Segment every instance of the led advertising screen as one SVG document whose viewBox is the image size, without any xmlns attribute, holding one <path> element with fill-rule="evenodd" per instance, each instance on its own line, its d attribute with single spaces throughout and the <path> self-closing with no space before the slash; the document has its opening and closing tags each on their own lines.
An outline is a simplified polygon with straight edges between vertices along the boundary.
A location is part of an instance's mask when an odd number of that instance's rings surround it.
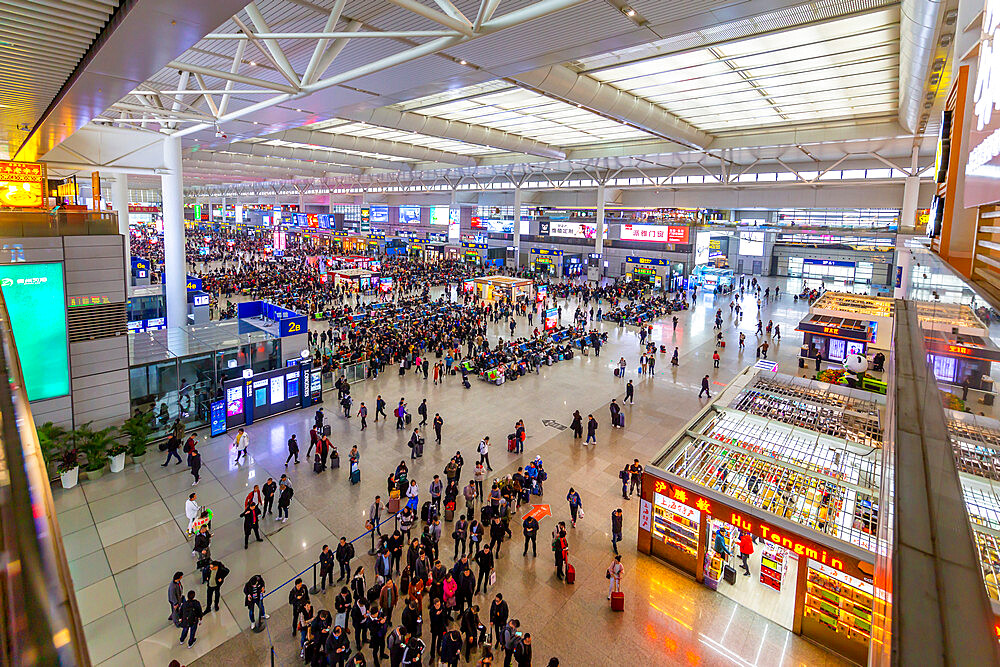
<svg viewBox="0 0 1000 667">
<path fill-rule="evenodd" d="M 419 224 L 420 220 L 420 206 L 399 206 L 399 223 L 404 224 Z"/>
<path fill-rule="evenodd" d="M 545 311 L 544 328 L 546 331 L 554 329 L 558 326 L 558 308 L 550 308 Z"/>
<path fill-rule="evenodd" d="M 23 208 L 46 208 L 47 176 L 45 165 L 38 163 L 31 163 L 0 161 L 0 206 Z"/>
<path fill-rule="evenodd" d="M 18 264 L 0 265 L 0 286 L 9 312 L 13 333 L 19 356 L 28 400 L 33 401 L 67 395 L 69 391 L 69 367 L 67 343 L 68 339 L 63 269 L 62 263 Z"/>
<path fill-rule="evenodd" d="M 370 223 L 388 223 L 388 206 L 372 206 L 370 209 Z"/>
<path fill-rule="evenodd" d="M 621 229 L 621 240 L 669 243 L 690 243 L 688 227 L 684 226 L 662 225 L 642 225 L 622 224 Z"/>
<path fill-rule="evenodd" d="M 461 236 L 460 217 L 460 208 L 450 208 L 449 216 L 448 241 L 453 243 L 459 241 Z"/>
<path fill-rule="evenodd" d="M 763 256 L 764 252 L 764 240 L 765 236 L 763 232 L 739 232 L 739 245 L 738 254 L 749 256 Z"/>
<path fill-rule="evenodd" d="M 448 226 L 450 219 L 450 206 L 433 206 L 430 211 L 430 225 L 435 226 Z"/>
<path fill-rule="evenodd" d="M 551 220 L 549 226 L 549 235 L 576 238 L 581 238 L 591 240 L 596 239 L 596 231 L 597 227 L 596 223 L 580 223 L 555 220 Z M 604 237 L 607 238 L 607 226 L 604 230 Z"/>
</svg>

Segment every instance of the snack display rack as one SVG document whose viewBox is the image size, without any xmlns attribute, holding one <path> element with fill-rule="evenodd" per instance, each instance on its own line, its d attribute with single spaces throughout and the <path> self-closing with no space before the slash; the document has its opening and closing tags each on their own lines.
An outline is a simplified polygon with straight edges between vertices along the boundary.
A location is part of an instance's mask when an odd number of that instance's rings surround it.
<svg viewBox="0 0 1000 667">
<path fill-rule="evenodd" d="M 654 504 L 652 530 L 653 535 L 670 545 L 686 553 L 692 557 L 697 557 L 699 521 L 684 516 L 659 505 Z"/>
<path fill-rule="evenodd" d="M 779 549 L 774 547 L 766 542 L 761 556 L 760 579 L 760 583 L 769 586 L 777 591 L 781 590 L 782 581 L 787 567 L 785 560 L 784 550 Z"/>
<path fill-rule="evenodd" d="M 811 560 L 808 566 L 805 602 L 803 612 L 803 619 L 809 619 L 818 623 L 841 637 L 864 647 L 866 654 L 872 625 L 873 586 Z"/>
</svg>

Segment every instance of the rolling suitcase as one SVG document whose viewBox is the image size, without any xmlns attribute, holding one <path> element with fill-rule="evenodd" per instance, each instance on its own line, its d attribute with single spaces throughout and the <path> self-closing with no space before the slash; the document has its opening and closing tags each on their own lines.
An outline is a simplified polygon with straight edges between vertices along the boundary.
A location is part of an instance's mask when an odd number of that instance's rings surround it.
<svg viewBox="0 0 1000 667">
<path fill-rule="evenodd" d="M 330 459 L 330 465 L 331 469 L 335 469 L 340 467 L 340 460 L 339 456 L 332 456 Z"/>
<path fill-rule="evenodd" d="M 411 423 L 412 419 L 412 415 L 408 412 L 405 416 L 404 421 L 405 419 L 405 424 L 408 425 Z"/>
<path fill-rule="evenodd" d="M 390 498 L 387 502 L 387 510 L 390 514 L 394 514 L 399 512 L 400 508 L 400 500 L 398 497 L 394 498 L 390 497 Z"/>
<path fill-rule="evenodd" d="M 624 414 L 620 412 L 617 416 L 618 425 L 621 429 L 625 427 L 625 421 Z"/>
<path fill-rule="evenodd" d="M 449 502 L 445 504 L 445 510 L 444 515 L 445 521 L 450 522 L 454 520 L 455 506 L 455 502 Z"/>
<path fill-rule="evenodd" d="M 568 584 L 575 584 L 575 568 L 571 564 L 567 563 L 566 566 L 566 575 L 565 579 Z"/>
<path fill-rule="evenodd" d="M 313 468 L 315 473 L 320 473 L 324 470 L 323 466 L 322 459 L 317 455 L 314 460 L 314 464 Z"/>
<path fill-rule="evenodd" d="M 360 470 L 357 464 L 352 464 L 350 474 L 350 481 L 352 485 L 360 483 Z"/>
<path fill-rule="evenodd" d="M 323 426 L 323 435 L 327 437 L 331 436 L 331 426 L 328 424 Z"/>
<path fill-rule="evenodd" d="M 725 581 L 731 585 L 735 585 L 737 578 L 737 573 L 735 568 L 727 563 L 723 567 L 723 577 Z"/>
<path fill-rule="evenodd" d="M 617 611 L 621 612 L 624 611 L 624 597 L 623 593 L 619 592 L 613 592 L 611 595 L 611 607 L 612 611 Z"/>
</svg>

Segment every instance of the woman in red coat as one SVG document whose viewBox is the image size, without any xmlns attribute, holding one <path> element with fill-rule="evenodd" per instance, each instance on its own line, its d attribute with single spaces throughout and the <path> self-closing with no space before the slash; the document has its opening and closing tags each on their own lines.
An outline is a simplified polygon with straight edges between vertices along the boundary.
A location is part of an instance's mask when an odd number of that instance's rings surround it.
<svg viewBox="0 0 1000 667">
<path fill-rule="evenodd" d="M 745 576 L 750 576 L 750 572 L 747 560 L 749 556 L 753 554 L 754 551 L 752 537 L 749 532 L 743 531 L 740 537 L 740 541 L 739 545 L 740 555 Z"/>
</svg>

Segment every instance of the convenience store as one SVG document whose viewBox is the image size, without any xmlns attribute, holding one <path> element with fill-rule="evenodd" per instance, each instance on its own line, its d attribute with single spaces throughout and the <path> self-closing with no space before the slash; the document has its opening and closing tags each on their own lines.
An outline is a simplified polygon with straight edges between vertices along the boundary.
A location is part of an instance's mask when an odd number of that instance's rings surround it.
<svg viewBox="0 0 1000 667">
<path fill-rule="evenodd" d="M 872 622 L 873 579 L 880 490 L 883 398 L 877 395 L 749 367 L 679 433 L 645 469 L 640 506 L 638 548 L 692 575 L 696 580 L 777 623 L 861 664 L 866 663 Z M 750 577 L 741 572 L 740 537 L 745 533 L 752 537 L 754 553 L 747 559 Z"/>
<path fill-rule="evenodd" d="M 803 334 L 803 345 L 799 356 L 814 358 L 818 355 L 823 360 L 841 364 L 851 353 L 871 356 L 876 352 L 888 353 L 892 343 L 894 306 L 892 299 L 840 292 L 826 291 L 810 307 L 808 316 L 801 321 L 796 329 Z"/>
</svg>

